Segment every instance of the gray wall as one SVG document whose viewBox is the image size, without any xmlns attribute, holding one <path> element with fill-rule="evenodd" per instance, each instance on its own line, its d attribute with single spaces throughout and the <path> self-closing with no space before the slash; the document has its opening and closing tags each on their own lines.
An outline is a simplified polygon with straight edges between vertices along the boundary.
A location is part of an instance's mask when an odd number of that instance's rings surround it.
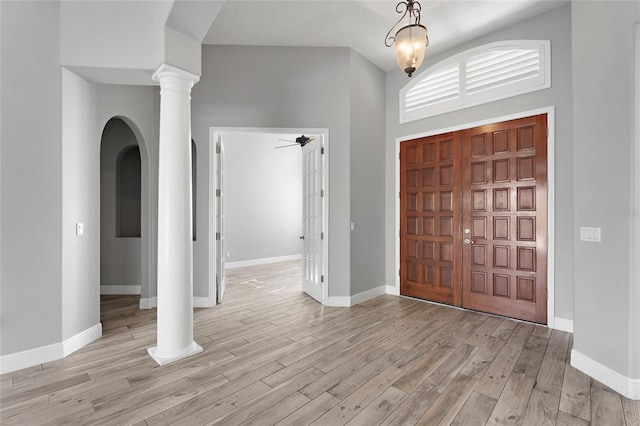
<svg viewBox="0 0 640 426">
<path fill-rule="evenodd" d="M 556 114 L 555 151 L 556 171 L 555 190 L 556 216 L 555 237 L 556 243 L 555 270 L 555 291 L 556 317 L 569 319 L 573 318 L 573 161 L 572 80 L 571 47 L 571 7 L 567 5 L 483 37 L 436 56 L 425 58 L 424 69 L 437 62 L 465 50 L 491 42 L 515 39 L 551 39 L 552 67 L 552 87 L 544 90 L 403 124 L 399 125 L 399 90 L 410 81 L 400 69 L 387 74 L 387 128 L 386 167 L 386 233 L 387 285 L 395 286 L 397 271 L 395 264 L 396 239 L 395 180 L 397 161 L 395 157 L 395 143 L 396 138 L 445 128 L 554 105 Z M 411 78 L 421 78 L 418 74 Z"/>
<path fill-rule="evenodd" d="M 158 88 L 152 87 L 93 84 L 63 68 L 62 107 L 63 220 L 62 285 L 62 338 L 66 339 L 99 323 L 100 307 L 99 298 L 100 284 L 121 285 L 133 284 L 142 285 L 142 297 L 153 297 L 156 293 L 156 247 L 155 242 L 157 209 L 156 192 L 157 173 L 154 160 L 149 161 L 150 156 L 156 156 L 157 144 L 158 115 L 155 110 Z M 142 167 L 142 239 L 114 239 L 114 232 L 101 235 L 101 215 L 111 216 L 115 214 L 114 199 L 101 200 L 100 171 L 102 134 L 106 124 L 112 117 L 118 117 L 126 122 L 130 130 L 123 138 L 135 138 L 139 143 Z M 75 222 L 84 222 L 84 236 L 75 236 Z M 106 263 L 110 269 L 104 271 L 106 276 L 101 278 L 101 267 Z M 101 252 L 106 256 L 101 262 Z"/>
<path fill-rule="evenodd" d="M 96 110 L 96 121 L 97 125 L 95 143 L 99 150 L 103 130 L 108 121 L 115 116 L 125 121 L 135 136 L 140 149 L 142 172 L 142 189 L 141 196 L 142 202 L 140 252 L 140 265 L 139 282 L 143 298 L 156 297 L 157 256 L 157 181 L 159 114 L 159 88 L 146 86 L 112 85 L 95 84 L 97 101 Z M 100 192 L 100 158 L 93 160 L 90 179 L 94 182 L 96 194 Z M 125 285 L 128 283 L 110 282 L 103 281 L 102 284 Z"/>
<path fill-rule="evenodd" d="M 98 324 L 100 320 L 99 296 L 100 264 L 100 230 L 99 213 L 100 205 L 99 190 L 95 184 L 100 181 L 93 174 L 100 155 L 99 132 L 96 118 L 96 86 L 67 70 L 62 68 L 62 183 L 63 187 L 62 228 L 62 340 L 66 339 Z M 84 224 L 84 235 L 77 236 L 75 226 L 79 222 Z"/>
<path fill-rule="evenodd" d="M 95 85 L 62 68 L 59 60 L 60 10 L 56 2 L 1 2 L 1 110 L 2 115 L 1 190 L 1 311 L 2 335 L 0 355 L 4 355 L 60 342 L 99 323 L 100 249 L 99 245 L 100 201 L 100 140 L 103 127 L 114 115 L 125 117 L 140 139 L 143 170 L 149 182 L 142 195 L 148 201 L 143 208 L 143 238 L 147 238 L 149 249 L 143 252 L 142 265 L 143 295 L 155 296 L 155 236 L 150 231 L 156 227 L 155 200 L 157 173 L 154 165 L 157 160 L 158 96 L 155 87 L 111 86 Z M 76 222 L 85 223 L 84 236 L 75 236 Z"/>
<path fill-rule="evenodd" d="M 0 109 L 2 115 L 1 190 L 2 206 L 1 229 L 1 317 L 2 331 L 0 352 L 4 355 L 61 341 L 62 210 L 61 115 L 61 74 L 59 60 L 59 7 L 57 3 L 15 2 L 0 2 L 1 14 L 1 83 L 2 89 Z"/>
<path fill-rule="evenodd" d="M 113 119 L 108 122 L 103 131 L 100 150 L 100 285 L 141 285 L 141 270 L 142 266 L 140 237 L 117 237 L 117 177 L 116 173 L 118 159 L 125 149 L 138 145 L 136 137 L 126 123 L 119 119 Z"/>
<path fill-rule="evenodd" d="M 227 46 L 203 46 L 202 77 L 192 90 L 192 135 L 198 149 L 198 200 L 207 200 L 211 189 L 209 185 L 209 126 L 232 127 L 329 128 L 330 149 L 329 196 L 330 211 L 329 258 L 329 296 L 350 296 L 350 93 L 350 50 L 343 48 L 295 48 Z M 199 238 L 194 246 L 194 296 L 208 296 L 208 258 L 210 254 L 206 238 Z M 197 217 L 199 235 L 208 235 L 208 204 L 199 202 Z"/>
<path fill-rule="evenodd" d="M 384 195 L 385 179 L 385 97 L 386 81 L 384 72 L 357 53 L 351 52 L 351 220 L 356 227 L 351 234 L 351 295 L 356 294 L 385 285 L 385 235 L 383 231 L 385 220 L 385 199 Z"/>
<path fill-rule="evenodd" d="M 630 296 L 640 283 L 629 281 L 630 262 L 637 263 L 638 259 L 630 259 L 630 239 L 639 237 L 632 234 L 633 213 L 630 202 L 632 169 L 628 158 L 633 158 L 633 126 L 639 112 L 633 108 L 634 80 L 634 47 L 633 24 L 640 21 L 640 2 L 572 2 L 573 69 L 574 128 L 574 223 L 572 229 L 574 237 L 575 311 L 574 350 L 628 377 L 638 379 L 640 354 L 629 349 L 638 347 L 640 329 L 629 328 L 631 315 Z M 579 242 L 579 230 L 581 226 L 602 227 L 602 243 Z M 635 300 L 635 309 L 640 308 L 640 301 Z M 610 211 L 623 212 L 611 216 Z"/>
<path fill-rule="evenodd" d="M 282 138 L 291 140 L 300 135 L 268 135 L 256 133 L 252 134 L 230 134 L 223 137 L 225 153 L 225 237 L 226 249 L 230 254 L 226 261 L 231 262 L 302 254 L 302 242 L 298 239 L 302 232 L 302 150 L 296 146 L 280 149 L 274 147 L 289 144 L 277 139 Z"/>
</svg>

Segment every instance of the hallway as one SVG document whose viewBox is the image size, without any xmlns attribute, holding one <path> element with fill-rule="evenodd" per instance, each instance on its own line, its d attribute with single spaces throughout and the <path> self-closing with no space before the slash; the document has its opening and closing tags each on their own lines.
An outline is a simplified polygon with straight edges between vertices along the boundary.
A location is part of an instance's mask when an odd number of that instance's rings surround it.
<svg viewBox="0 0 640 426">
<path fill-rule="evenodd" d="M 139 311 L 137 296 L 102 296 L 103 337 L 64 359 L 1 376 L 1 424 L 8 425 L 71 424 L 151 425 L 256 424 L 334 425 L 343 424 L 529 424 L 639 425 L 640 402 L 624 398 L 569 366 L 571 335 L 531 324 L 385 295 L 351 308 L 327 308 L 300 292 L 301 269 L 299 261 L 228 270 L 228 289 L 223 303 L 214 308 L 194 310 L 194 336 L 205 352 L 159 368 L 145 350 L 156 342 L 155 310 Z"/>
</svg>

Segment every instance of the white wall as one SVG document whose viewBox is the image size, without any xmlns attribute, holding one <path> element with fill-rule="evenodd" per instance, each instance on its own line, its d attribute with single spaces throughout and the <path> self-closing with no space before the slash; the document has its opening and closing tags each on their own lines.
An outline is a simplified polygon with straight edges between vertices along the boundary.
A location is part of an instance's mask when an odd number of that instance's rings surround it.
<svg viewBox="0 0 640 426">
<path fill-rule="evenodd" d="M 329 198 L 330 207 L 329 264 L 329 296 L 350 296 L 350 104 L 350 50 L 343 48 L 298 48 L 230 46 L 203 46 L 202 77 L 192 90 L 192 135 L 198 149 L 198 200 L 208 200 L 211 189 L 208 182 L 209 166 L 209 127 L 329 128 L 330 147 Z M 197 216 L 199 237 L 194 246 L 194 296 L 208 296 L 208 274 L 209 244 L 201 235 L 208 235 L 208 202 L 199 202 Z"/>
<path fill-rule="evenodd" d="M 141 237 L 118 237 L 117 232 L 117 163 L 120 155 L 128 148 L 138 146 L 136 137 L 124 121 L 117 119 L 111 119 L 105 127 L 102 134 L 100 152 L 100 286 L 141 286 L 141 279 L 142 259 L 141 255 L 142 241 Z"/>
<path fill-rule="evenodd" d="M 351 295 L 356 294 L 385 285 L 385 199 L 384 195 L 385 175 L 385 149 L 386 77 L 385 73 L 356 52 L 352 51 L 350 60 L 351 70 L 351 153 L 351 220 L 355 227 L 351 234 Z"/>
<path fill-rule="evenodd" d="M 228 134 L 223 137 L 225 152 L 225 235 L 226 251 L 231 252 L 226 262 L 232 262 L 302 254 L 302 243 L 299 237 L 302 233 L 302 150 L 296 146 L 280 149 L 275 147 L 289 144 L 278 139 L 294 140 L 299 135 L 247 134 Z"/>
<path fill-rule="evenodd" d="M 573 319 L 573 143 L 571 37 L 571 9 L 569 4 L 460 46 L 436 56 L 426 58 L 423 66 L 426 70 L 429 65 L 468 49 L 496 41 L 516 39 L 551 39 L 552 87 L 544 90 L 403 124 L 399 125 L 399 90 L 408 83 L 408 78 L 400 69 L 387 74 L 387 140 L 386 163 L 386 233 L 387 285 L 395 285 L 397 274 L 395 263 L 396 219 L 395 204 L 396 196 L 395 181 L 397 161 L 395 154 L 395 142 L 398 137 L 417 134 L 555 105 L 556 118 L 555 151 L 555 188 L 556 192 L 555 229 L 555 316 L 565 319 Z M 419 73 L 411 78 L 420 78 Z"/>
<path fill-rule="evenodd" d="M 629 160 L 634 152 L 634 125 L 639 113 L 633 105 L 638 75 L 635 69 L 634 24 L 640 22 L 640 2 L 572 2 L 572 17 L 574 132 L 574 222 L 572 228 L 574 239 L 575 308 L 574 351 L 595 362 L 629 378 L 640 379 L 640 355 L 637 351 L 640 334 L 637 323 L 631 323 L 632 312 L 640 309 L 640 300 L 629 300 L 635 294 L 640 283 L 630 281 L 630 265 L 639 263 L 638 254 L 629 250 L 631 241 L 639 238 L 633 231 L 634 212 L 630 196 L 632 189 L 632 168 Z M 602 227 L 602 243 L 591 243 L 578 241 L 580 226 Z M 640 397 L 640 385 L 636 385 L 636 392 Z"/>
<path fill-rule="evenodd" d="M 1 84 L 2 88 L 0 111 L 2 115 L 1 144 L 1 186 L 0 193 L 2 209 L 1 226 L 1 253 L 2 257 L 0 322 L 2 326 L 0 354 L 4 355 L 61 341 L 62 217 L 61 109 L 61 88 L 62 80 L 58 57 L 59 53 L 59 5 L 54 2 L 0 2 L 1 14 Z"/>
</svg>

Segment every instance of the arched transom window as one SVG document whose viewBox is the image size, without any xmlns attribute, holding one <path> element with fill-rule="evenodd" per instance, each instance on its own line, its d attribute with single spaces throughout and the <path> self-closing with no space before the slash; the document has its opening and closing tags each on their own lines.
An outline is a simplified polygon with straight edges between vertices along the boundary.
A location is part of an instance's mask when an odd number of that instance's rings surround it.
<svg viewBox="0 0 640 426">
<path fill-rule="evenodd" d="M 400 122 L 403 123 L 522 94 L 551 87 L 550 48 L 550 40 L 515 40 L 492 43 L 468 50 L 439 62 L 428 68 L 400 91 Z"/>
</svg>

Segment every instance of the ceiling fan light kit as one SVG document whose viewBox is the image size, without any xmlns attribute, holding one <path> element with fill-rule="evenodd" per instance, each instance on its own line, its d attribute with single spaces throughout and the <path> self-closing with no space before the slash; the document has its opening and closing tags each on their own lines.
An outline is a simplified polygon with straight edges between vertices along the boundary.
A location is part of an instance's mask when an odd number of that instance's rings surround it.
<svg viewBox="0 0 640 426">
<path fill-rule="evenodd" d="M 421 65 L 423 61 L 426 48 L 429 43 L 426 26 L 420 24 L 421 5 L 418 1 L 408 0 L 407 1 L 399 2 L 396 7 L 396 13 L 402 13 L 401 18 L 391 27 L 385 39 L 385 44 L 388 48 L 395 44 L 396 54 L 396 59 L 399 67 L 410 77 Z M 406 18 L 408 18 L 408 24 L 402 27 L 392 36 L 391 32 Z"/>
</svg>

